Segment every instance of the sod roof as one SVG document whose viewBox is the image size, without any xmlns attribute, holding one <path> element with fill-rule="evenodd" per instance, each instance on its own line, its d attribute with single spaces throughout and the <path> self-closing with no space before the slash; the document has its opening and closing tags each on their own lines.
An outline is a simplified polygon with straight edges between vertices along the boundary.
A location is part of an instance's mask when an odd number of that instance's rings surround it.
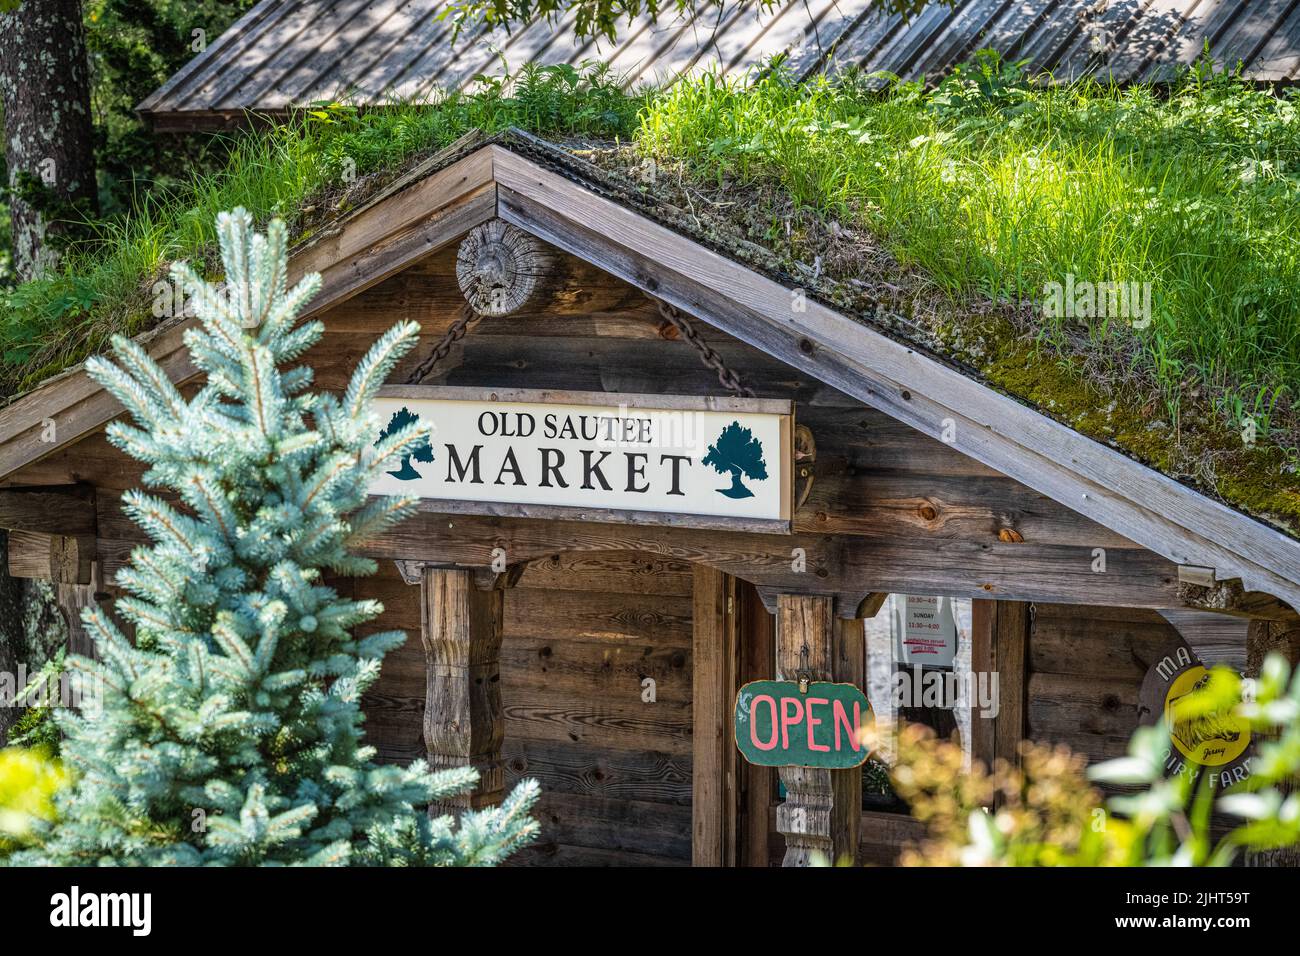
<svg viewBox="0 0 1300 956">
<path fill-rule="evenodd" d="M 514 156 L 601 201 L 606 211 L 621 208 L 637 214 L 626 226 L 688 239 L 687 254 L 714 256 L 692 280 L 696 292 L 678 292 L 633 269 L 625 277 L 747 340 L 793 364 L 800 364 L 804 333 L 829 359 L 811 372 L 919 427 L 943 412 L 961 416 L 967 430 L 956 446 L 1175 561 L 1219 570 L 1219 581 L 1243 579 L 1247 590 L 1267 591 L 1294 602 L 1300 597 L 1300 547 L 1293 523 L 1273 520 L 1288 538 L 1247 517 L 1252 511 L 1189 474 L 1166 471 L 1167 449 L 1176 441 L 1168 431 L 1142 424 L 1143 443 L 1126 444 L 1120 421 L 1142 413 L 1122 404 L 1121 382 L 1090 381 L 1086 353 L 1036 342 L 1031 308 L 969 296 L 956 300 L 917 269 L 902 266 L 870 235 L 829 220 L 780 242 L 761 241 L 745 211 L 766 207 L 746 191 L 763 188 L 760 184 L 701 183 L 669 165 L 659 165 L 648 179 L 643 155 L 615 143 L 578 138 L 557 144 L 512 128 L 489 137 L 475 132 L 445 149 L 319 194 L 297 211 L 295 261 L 325 263 L 335 240 L 375 210 L 413 194 L 477 156 Z M 715 278 L 729 289 L 760 285 L 773 303 L 772 289 L 798 290 L 815 304 L 807 321 L 767 307 L 763 326 L 728 325 L 706 291 Z M 43 397 L 62 389 L 85 403 L 82 373 L 74 368 L 40 385 L 0 413 L 0 452 L 39 425 Z M 174 336 L 182 317 L 159 323 L 139 336 L 149 347 Z M 543 225 L 538 233 L 565 246 L 579 232 L 550 232 Z M 192 374 L 172 343 L 175 374 Z M 526 194 L 535 185 L 515 171 L 514 185 Z M 1156 446 L 1166 455 L 1145 461 L 1142 451 Z M 793 350 L 768 334 L 774 329 L 787 341 L 795 334 Z M 983 390 L 950 387 L 962 379 Z M 736 266 L 755 278 L 737 281 Z M 593 242 L 616 242 L 600 234 Z"/>
</svg>

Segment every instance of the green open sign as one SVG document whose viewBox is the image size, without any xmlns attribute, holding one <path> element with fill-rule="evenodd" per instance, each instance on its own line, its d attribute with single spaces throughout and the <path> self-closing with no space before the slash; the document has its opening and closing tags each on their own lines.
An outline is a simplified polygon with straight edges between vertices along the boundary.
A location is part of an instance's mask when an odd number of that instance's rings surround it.
<svg viewBox="0 0 1300 956">
<path fill-rule="evenodd" d="M 813 681 L 803 693 L 796 682 L 761 680 L 745 684 L 738 692 L 734 714 L 735 739 L 742 755 L 750 763 L 763 766 L 798 766 L 837 769 L 845 769 L 861 765 L 870 753 L 860 733 L 873 719 L 869 702 L 859 688 L 851 684 Z"/>
</svg>

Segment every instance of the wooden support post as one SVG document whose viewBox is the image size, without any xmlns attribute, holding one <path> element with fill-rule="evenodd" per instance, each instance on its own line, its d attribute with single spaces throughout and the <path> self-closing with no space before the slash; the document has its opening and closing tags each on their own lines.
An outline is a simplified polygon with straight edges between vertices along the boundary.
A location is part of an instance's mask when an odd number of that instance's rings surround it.
<svg viewBox="0 0 1300 956">
<path fill-rule="evenodd" d="M 835 861 L 856 864 L 860 845 L 863 795 L 862 767 L 831 773 L 834 804 L 832 818 L 832 841 L 836 851 Z M 866 692 L 866 662 L 865 628 L 863 619 L 836 618 L 833 624 L 832 657 L 832 677 L 836 682 L 853 684 Z"/>
<path fill-rule="evenodd" d="M 991 674 L 997 671 L 996 640 L 997 604 L 994 600 L 973 600 L 971 612 L 971 670 L 975 680 L 971 686 L 976 689 L 980 673 Z M 989 719 L 980 716 L 980 709 L 975 700 L 970 700 L 970 749 L 972 762 L 978 761 L 988 768 L 992 767 L 996 754 L 995 718 Z M 999 677 L 999 695 L 1001 692 L 1001 681 Z"/>
<path fill-rule="evenodd" d="M 808 866 L 819 856 L 828 863 L 856 862 L 861 815 L 861 767 L 834 771 L 820 768 L 782 767 L 779 772 L 787 793 L 785 801 L 777 810 L 777 828 L 787 840 L 783 867 Z M 844 628 L 835 618 L 831 597 L 783 594 L 778 597 L 776 662 L 778 679 L 794 680 L 800 670 L 807 670 L 812 680 L 861 681 L 862 659 L 862 626 Z M 844 645 L 857 642 L 857 651 Z"/>
<path fill-rule="evenodd" d="M 977 600 L 972 602 L 972 642 L 971 669 L 977 675 L 982 672 L 997 673 L 997 716 L 991 720 L 980 716 L 980 708 L 972 704 L 971 715 L 972 757 L 991 767 L 997 757 L 1013 765 L 1020 764 L 1019 745 L 1027 733 L 1028 644 L 1031 625 L 1030 605 L 1025 602 Z"/>
<path fill-rule="evenodd" d="M 498 672 L 503 620 L 503 591 L 477 589 L 472 570 L 423 567 L 421 571 L 422 639 L 426 657 L 427 676 L 424 733 L 430 764 L 436 769 L 473 765 L 481 776 L 473 792 L 430 806 L 431 815 L 483 807 L 501 802 L 505 785 L 500 750 L 505 732 Z"/>
<path fill-rule="evenodd" d="M 67 652 L 90 658 L 97 658 L 95 646 L 81 619 L 81 613 L 84 608 L 96 606 L 103 599 L 107 598 L 97 563 L 91 565 L 88 584 L 64 582 L 54 584 L 58 603 L 67 623 L 68 631 Z M 119 628 L 124 623 L 118 620 Z"/>
<path fill-rule="evenodd" d="M 776 773 L 775 768 L 757 765 L 741 760 L 737 763 L 739 795 L 738 799 L 743 809 L 738 835 L 737 859 L 741 866 L 766 867 L 770 865 L 770 828 L 775 807 L 776 787 Z M 775 672 L 775 618 L 766 609 L 755 587 L 745 582 L 737 582 L 737 618 L 738 666 L 737 685 L 761 679 L 770 679 Z"/>
<path fill-rule="evenodd" d="M 733 737 L 733 713 L 737 659 L 735 616 L 735 578 L 699 563 L 693 567 L 694 592 L 693 608 L 692 811 L 692 865 L 697 866 L 734 866 L 736 862 L 736 764 L 738 757 Z"/>
<path fill-rule="evenodd" d="M 999 710 L 995 723 L 995 756 L 1006 760 L 1015 767 L 1020 765 L 1019 745 L 1027 734 L 1028 643 L 1031 625 L 1030 605 L 1025 602 L 997 601 L 996 606 L 995 654 L 997 672 L 999 676 L 998 693 Z"/>
</svg>

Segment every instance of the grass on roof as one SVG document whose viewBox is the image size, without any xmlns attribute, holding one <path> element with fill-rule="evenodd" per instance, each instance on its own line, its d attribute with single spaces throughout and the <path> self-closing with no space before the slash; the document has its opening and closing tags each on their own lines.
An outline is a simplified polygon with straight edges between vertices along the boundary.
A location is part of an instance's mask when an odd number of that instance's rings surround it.
<svg viewBox="0 0 1300 956">
<path fill-rule="evenodd" d="M 700 182 L 762 184 L 776 195 L 770 238 L 790 235 L 789 209 L 866 228 L 904 265 L 921 269 L 957 302 L 976 295 L 1031 305 L 1038 342 L 1068 358 L 1091 415 L 1109 400 L 1109 381 L 1143 382 L 1142 407 L 1121 444 L 1168 471 L 1158 445 L 1182 433 L 1187 408 L 1208 408 L 1212 420 L 1199 425 L 1235 454 L 1253 439 L 1271 451 L 1254 484 L 1285 484 L 1285 500 L 1240 489 L 1226 495 L 1253 510 L 1300 518 L 1296 413 L 1300 353 L 1300 102 L 1294 90 L 1277 96 L 1203 64 L 1165 90 L 1140 85 L 1121 89 L 1088 80 L 1048 87 L 987 52 L 934 88 L 851 75 L 797 84 L 776 71 L 748 84 L 705 75 L 665 90 L 625 94 L 607 73 L 560 67 L 527 70 L 512 80 L 489 80 L 479 94 L 452 94 L 436 103 L 363 113 L 339 107 L 311 111 L 287 126 L 239 140 L 225 173 L 146 204 L 132 219 L 103 226 L 101 243 L 68 252 L 60 275 L 22 286 L 11 296 L 0 330 L 0 378 L 9 388 L 24 387 L 102 347 L 112 331 L 137 332 L 152 322 L 150 287 L 170 259 L 209 257 L 215 212 L 236 206 L 297 221 L 303 208 L 347 198 L 347 181 L 402 166 L 411 156 L 443 147 L 473 127 L 492 133 L 513 124 L 544 136 L 623 140 L 642 153 L 670 160 Z M 1044 306 L 1050 284 L 1133 283 L 1150 294 L 1150 312 L 1125 318 Z M 986 372 L 1010 390 L 1051 407 L 1064 388 L 1058 368 L 1037 373 L 1021 348 L 992 355 Z M 1167 418 L 1172 433 L 1145 434 L 1155 417 Z"/>
<path fill-rule="evenodd" d="M 398 169 L 418 155 L 439 150 L 475 128 L 491 134 L 516 125 L 545 136 L 628 137 L 634 130 L 643 98 L 626 95 L 601 67 L 581 73 L 568 66 L 523 71 L 509 85 L 505 79 L 488 79 L 480 94 L 450 94 L 433 103 L 364 113 L 341 104 L 321 105 L 268 132 L 238 136 L 230 147 L 230 159 L 220 174 L 196 179 L 182 189 L 152 194 L 128 217 L 94 224 L 95 238 L 65 251 L 59 274 L 21 285 L 9 295 L 0 322 L 0 395 L 22 390 L 104 348 L 113 333 L 135 334 L 156 323 L 171 305 L 168 293 L 155 294 L 155 283 L 165 281 L 167 264 L 180 258 L 211 263 L 216 244 L 214 225 L 216 213 L 243 205 L 262 221 L 277 215 L 296 226 L 304 210 L 327 198 L 338 212 L 345 211 L 354 185 Z"/>
<path fill-rule="evenodd" d="M 1189 389 L 1208 391 L 1234 428 L 1248 415 L 1265 432 L 1279 400 L 1293 400 L 1300 381 L 1300 98 L 1274 95 L 1205 68 L 1187 75 L 1166 97 L 1147 85 L 1120 89 L 1090 81 L 1045 88 L 1029 83 L 1017 68 L 986 54 L 928 94 L 916 85 L 897 85 L 883 98 L 862 80 L 793 86 L 773 76 L 746 89 L 709 78 L 668 90 L 648 106 L 638 138 L 645 148 L 688 162 L 699 176 L 775 177 L 798 203 L 861 223 L 880 236 L 903 263 L 916 264 L 954 294 L 976 289 L 994 298 L 1043 303 L 1050 283 L 1149 283 L 1152 314 L 1127 322 L 1104 316 L 1042 315 L 1042 332 L 1049 337 L 1085 329 L 1103 359 L 1146 366 L 1174 412 Z"/>
</svg>

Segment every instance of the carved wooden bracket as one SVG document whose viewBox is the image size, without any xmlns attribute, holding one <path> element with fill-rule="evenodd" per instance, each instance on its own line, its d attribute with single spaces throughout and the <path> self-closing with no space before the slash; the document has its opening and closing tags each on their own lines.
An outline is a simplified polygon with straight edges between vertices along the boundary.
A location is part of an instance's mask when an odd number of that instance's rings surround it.
<svg viewBox="0 0 1300 956">
<path fill-rule="evenodd" d="M 9 532 L 8 547 L 8 572 L 12 577 L 42 579 L 58 584 L 91 584 L 93 563 L 96 556 L 97 541 L 93 535 L 61 535 L 38 532 L 14 530 Z"/>
<path fill-rule="evenodd" d="M 1260 619 L 1292 622 L 1300 620 L 1300 613 L 1275 597 L 1266 593 L 1245 591 L 1240 579 L 1214 580 L 1212 570 L 1209 577 L 1180 567 L 1178 588 L 1179 604 L 1187 609 L 1212 611 L 1224 614 Z"/>
<path fill-rule="evenodd" d="M 394 564 L 404 583 L 408 585 L 419 585 L 421 581 L 421 569 L 428 563 L 416 560 L 396 559 Z"/>
<path fill-rule="evenodd" d="M 434 568 L 449 570 L 466 570 L 472 573 L 474 584 L 477 589 L 484 591 L 509 589 L 516 586 L 527 568 L 528 562 L 523 562 L 507 565 L 504 571 L 495 571 L 491 568 L 444 565 L 426 561 L 402 559 L 397 559 L 393 562 L 404 582 L 409 585 L 417 585 L 421 583 L 423 570 Z"/>
<path fill-rule="evenodd" d="M 544 297 L 557 265 L 556 258 L 539 239 L 497 218 L 475 227 L 462 241 L 457 254 L 456 271 L 459 286 L 470 306 L 480 315 L 501 316 L 518 311 L 530 302 L 537 303 Z"/>
<path fill-rule="evenodd" d="M 796 425 L 794 440 L 794 471 L 796 484 L 795 503 L 794 507 L 796 511 L 804 505 L 810 495 L 814 478 L 814 468 L 817 456 L 816 442 L 811 430 L 804 425 Z"/>
<path fill-rule="evenodd" d="M 828 598 L 832 603 L 833 613 L 836 618 L 842 620 L 857 620 L 875 617 L 888 597 L 890 592 L 870 591 L 859 588 L 849 588 L 834 592 L 814 591 L 809 592 L 808 596 L 819 596 Z M 777 614 L 780 595 L 802 593 L 786 585 L 756 585 L 756 592 L 768 613 Z"/>
</svg>

